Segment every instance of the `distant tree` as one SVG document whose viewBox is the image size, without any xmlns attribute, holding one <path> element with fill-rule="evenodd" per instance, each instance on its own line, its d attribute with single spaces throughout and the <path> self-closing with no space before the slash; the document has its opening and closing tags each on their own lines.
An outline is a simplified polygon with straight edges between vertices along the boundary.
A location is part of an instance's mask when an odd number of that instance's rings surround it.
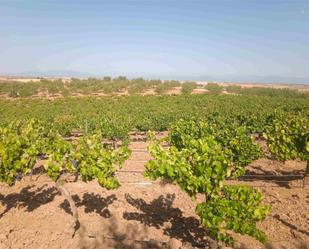
<svg viewBox="0 0 309 249">
<path fill-rule="evenodd" d="M 194 89 L 198 86 L 197 85 L 195 82 L 186 82 L 182 84 L 182 93 L 185 94 L 191 94 L 191 93 L 193 90 Z"/>
<path fill-rule="evenodd" d="M 126 81 L 128 79 L 124 76 L 117 76 L 119 77 L 115 79 L 121 81 Z"/>
<path fill-rule="evenodd" d="M 224 88 L 216 83 L 209 83 L 205 86 L 205 90 L 206 89 L 212 93 L 216 93 L 217 94 L 222 92 L 223 89 Z"/>
<path fill-rule="evenodd" d="M 235 85 L 230 85 L 226 87 L 226 91 L 230 93 L 240 93 L 242 89 L 241 86 Z"/>
</svg>

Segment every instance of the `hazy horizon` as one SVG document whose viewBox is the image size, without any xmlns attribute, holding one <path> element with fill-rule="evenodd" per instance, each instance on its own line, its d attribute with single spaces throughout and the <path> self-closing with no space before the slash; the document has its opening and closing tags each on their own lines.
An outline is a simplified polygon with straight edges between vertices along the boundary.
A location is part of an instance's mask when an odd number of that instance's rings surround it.
<svg viewBox="0 0 309 249">
<path fill-rule="evenodd" d="M 130 78 L 135 77 L 189 80 L 229 81 L 271 83 L 275 82 L 309 84 L 309 1 L 283 1 L 277 0 L 263 1 L 171 1 L 80 1 L 26 1 L 1 1 L 0 13 L 2 17 L 0 23 L 1 34 L 0 45 L 0 75 L 20 75 L 29 73 L 38 74 L 71 73 L 76 75 L 66 75 L 74 77 L 80 73 L 90 77 L 123 75 Z"/>
<path fill-rule="evenodd" d="M 171 80 L 188 81 L 193 81 L 216 82 L 224 82 L 229 83 L 233 82 L 238 83 L 254 83 L 285 84 L 290 84 L 309 85 L 309 78 L 295 77 L 284 77 L 276 75 L 259 76 L 255 75 L 246 75 L 238 76 L 232 75 L 218 76 L 202 75 L 191 77 L 186 76 L 182 75 L 163 75 L 159 76 L 153 75 L 141 76 L 137 75 L 133 76 L 128 76 L 121 74 L 117 75 L 97 74 L 93 74 L 85 72 L 56 70 L 50 70 L 52 71 L 38 72 L 26 72 L 11 74 L 6 74 L 0 73 L 0 77 L 27 78 L 35 78 L 39 77 L 54 78 L 87 78 L 91 77 L 96 78 L 102 78 L 108 76 L 114 78 L 121 76 L 125 76 L 129 79 L 139 78 L 150 79 Z"/>
</svg>

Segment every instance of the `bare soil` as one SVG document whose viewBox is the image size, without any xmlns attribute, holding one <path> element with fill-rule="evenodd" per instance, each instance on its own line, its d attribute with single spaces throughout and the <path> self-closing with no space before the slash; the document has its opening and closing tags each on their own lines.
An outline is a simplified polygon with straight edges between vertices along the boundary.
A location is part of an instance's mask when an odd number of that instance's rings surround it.
<svg viewBox="0 0 309 249">
<path fill-rule="evenodd" d="M 153 88 L 150 88 L 145 90 L 140 94 L 143 96 L 156 95 L 156 91 L 155 90 L 157 89 Z"/>
<path fill-rule="evenodd" d="M 195 88 L 197 89 L 193 89 L 192 94 L 205 94 L 209 92 L 209 90 L 200 88 Z"/>
<path fill-rule="evenodd" d="M 169 88 L 166 92 L 167 95 L 180 95 L 181 93 L 182 87 L 180 86 L 178 87 L 174 87 L 170 89 Z"/>
<path fill-rule="evenodd" d="M 96 181 L 85 183 L 81 181 L 75 182 L 68 182 L 64 185 L 71 193 L 78 209 L 80 220 L 80 226 L 73 238 L 73 231 L 71 227 L 72 221 L 71 211 L 68 204 L 55 188 L 55 183 L 45 175 L 38 172 L 34 175 L 25 177 L 10 188 L 2 183 L 0 197 L 0 248 L 7 249 L 35 249 L 86 248 L 180 248 L 170 245 L 176 241 L 183 248 L 209 248 L 209 238 L 206 230 L 200 226 L 199 220 L 194 211 L 196 203 L 191 199 L 175 185 L 145 179 L 142 173 L 145 162 L 151 158 L 146 149 L 147 144 L 139 139 L 134 139 L 130 146 L 133 150 L 132 156 L 117 174 L 121 187 L 116 190 L 109 191 L 100 187 Z M 277 182 L 269 182 L 264 178 L 241 182 L 258 187 L 265 194 L 265 202 L 272 206 L 271 214 L 259 227 L 265 231 L 269 237 L 269 241 L 266 246 L 246 236 L 237 236 L 237 242 L 234 248 L 251 249 L 273 248 L 300 249 L 309 248 L 309 183 L 303 188 L 301 180 L 296 180 L 289 183 Z M 304 173 L 305 162 L 290 161 L 285 164 L 267 159 L 259 159 L 248 167 L 249 174 L 267 174 L 279 175 Z M 200 196 L 197 201 L 202 201 Z M 41 160 L 38 165 L 42 164 Z"/>
</svg>

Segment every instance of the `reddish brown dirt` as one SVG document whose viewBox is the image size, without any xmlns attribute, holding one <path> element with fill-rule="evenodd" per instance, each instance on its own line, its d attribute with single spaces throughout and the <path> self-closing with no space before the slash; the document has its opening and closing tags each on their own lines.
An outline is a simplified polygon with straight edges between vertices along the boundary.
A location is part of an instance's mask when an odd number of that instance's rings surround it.
<svg viewBox="0 0 309 249">
<path fill-rule="evenodd" d="M 80 227 L 73 238 L 71 225 L 72 221 L 69 205 L 57 191 L 53 182 L 45 175 L 27 176 L 10 188 L 2 183 L 0 198 L 0 248 L 7 249 L 28 248 L 44 248 L 48 249 L 73 248 L 171 248 L 167 245 L 173 238 L 181 242 L 184 248 L 208 248 L 208 239 L 206 231 L 199 224 L 199 220 L 194 211 L 196 203 L 192 200 L 176 186 L 171 184 L 163 184 L 158 181 L 153 182 L 143 177 L 139 171 L 143 171 L 145 161 L 151 158 L 146 151 L 146 143 L 141 141 L 131 142 L 132 156 L 121 171 L 116 174 L 121 183 L 121 188 L 110 191 L 101 188 L 95 181 L 87 183 L 81 182 L 69 182 L 65 184 L 76 202 L 80 219 Z M 270 183 L 263 180 L 243 183 L 257 186 L 265 194 L 265 202 L 272 206 L 271 214 L 259 227 L 266 232 L 270 240 L 266 247 L 253 239 L 246 236 L 238 236 L 235 248 L 249 249 L 270 248 L 302 249 L 309 248 L 309 183 L 305 188 L 301 187 L 301 181 L 297 180 L 289 184 L 277 183 Z M 303 162 L 288 162 L 284 164 L 266 159 L 260 159 L 252 164 L 249 168 L 251 173 L 270 173 L 279 174 L 303 171 L 305 166 Z"/>
<path fill-rule="evenodd" d="M 182 86 L 181 88 L 181 86 L 179 87 L 174 87 L 170 89 L 167 90 L 165 94 L 170 95 L 180 95 L 181 93 Z"/>
<path fill-rule="evenodd" d="M 156 90 L 155 88 L 150 88 L 148 89 L 147 89 L 140 93 L 140 95 L 144 96 L 155 95 L 156 95 L 155 89 Z"/>
<path fill-rule="evenodd" d="M 205 94 L 209 92 L 209 90 L 200 88 L 195 88 L 197 89 L 193 89 L 192 94 Z"/>
</svg>

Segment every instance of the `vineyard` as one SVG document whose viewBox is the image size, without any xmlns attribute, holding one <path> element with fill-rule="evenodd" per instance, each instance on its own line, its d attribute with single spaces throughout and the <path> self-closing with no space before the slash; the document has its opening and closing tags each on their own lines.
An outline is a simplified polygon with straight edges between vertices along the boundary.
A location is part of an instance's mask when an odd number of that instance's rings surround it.
<svg viewBox="0 0 309 249">
<path fill-rule="evenodd" d="M 14 79 L 2 81 L 0 79 L 0 97 L 8 99 L 33 98 L 55 98 L 64 97 L 99 96 L 140 95 L 159 95 L 190 94 L 194 92 L 194 89 L 201 90 L 205 90 L 204 93 L 216 94 L 224 92 L 227 94 L 234 94 L 262 96 L 279 96 L 299 98 L 306 98 L 308 95 L 307 88 L 278 88 L 257 86 L 248 88 L 237 85 L 229 85 L 224 87 L 216 83 L 209 83 L 206 85 L 200 85 L 196 82 L 191 81 L 181 82 L 174 80 L 163 81 L 159 80 L 149 80 L 141 78 L 129 79 L 123 76 L 113 78 L 109 77 L 81 79 L 76 78 L 68 79 L 35 79 L 35 81 L 24 82 L 14 81 Z M 173 92 L 173 89 L 180 89 L 180 91 Z M 298 91 L 302 89 L 306 91 Z"/>
<path fill-rule="evenodd" d="M 48 92 L 61 93 L 65 98 L 47 99 L 19 98 L 12 86 L 1 86 L 2 92 L 10 92 L 16 99 L 0 99 L 0 179 L 2 183 L 0 197 L 0 222 L 7 227 L 11 218 L 23 210 L 27 210 L 25 220 L 51 218 L 53 228 L 38 232 L 43 236 L 52 238 L 41 248 L 52 248 L 51 240 L 65 240 L 64 248 L 75 248 L 83 244 L 84 248 L 95 248 L 99 245 L 109 248 L 174 248 L 171 241 L 175 239 L 185 248 L 214 248 L 226 246 L 240 248 L 239 243 L 243 241 L 250 248 L 262 248 L 274 239 L 273 232 L 263 225 L 278 216 L 278 204 L 286 201 L 275 196 L 276 190 L 266 184 L 266 190 L 241 180 L 253 169 L 259 171 L 261 176 L 271 173 L 275 176 L 299 174 L 305 177 L 308 172 L 309 150 L 309 96 L 288 90 L 243 90 L 236 88 L 228 89 L 239 95 L 223 95 L 217 85 L 208 85 L 209 90 L 213 94 L 197 95 L 190 94 L 196 86 L 193 82 L 184 83 L 180 96 L 169 96 L 162 94 L 170 87 L 180 86 L 177 82 L 162 83 L 137 79 L 129 87 L 130 96 L 70 97 L 70 92 L 77 91 L 94 92 L 104 88 L 105 93 L 123 89 L 128 79 L 119 77 L 115 80 L 108 78 L 88 84 L 80 80 L 74 80 L 68 84 L 44 82 L 34 82 L 30 96 L 44 84 Z M 302 226 L 288 231 L 294 239 L 289 242 L 290 248 L 296 248 L 297 243 L 309 244 L 308 236 L 308 189 L 306 185 L 298 192 L 288 187 L 281 191 L 286 195 L 296 195 L 299 201 L 293 202 L 300 213 L 295 221 Z M 12 228 L 4 229 L 0 241 L 5 248 L 15 248 L 14 243 L 21 244 L 18 239 L 25 224 L 18 222 Z M 156 85 L 157 96 L 141 96 L 134 94 Z M 137 158 L 135 145 L 142 145 L 145 154 Z M 38 247 L 35 237 L 31 241 L 26 240 L 26 248 Z M 253 168 L 256 162 L 267 161 L 263 168 Z M 273 172 L 272 164 L 280 164 L 281 172 Z M 289 164 L 300 165 L 296 170 L 289 171 Z M 56 202 L 58 203 L 54 210 L 49 209 Z M 30 231 L 35 232 L 36 221 Z M 174 201 L 180 208 L 172 206 Z M 94 220 L 97 227 L 90 224 Z M 117 221 L 122 225 L 118 229 Z M 94 193 L 89 193 L 90 186 Z M 163 240 L 156 241 L 157 236 Z M 57 215 L 61 219 L 53 219 Z M 55 248 L 61 248 L 58 243 Z M 138 181 L 130 182 L 134 178 Z"/>
</svg>

